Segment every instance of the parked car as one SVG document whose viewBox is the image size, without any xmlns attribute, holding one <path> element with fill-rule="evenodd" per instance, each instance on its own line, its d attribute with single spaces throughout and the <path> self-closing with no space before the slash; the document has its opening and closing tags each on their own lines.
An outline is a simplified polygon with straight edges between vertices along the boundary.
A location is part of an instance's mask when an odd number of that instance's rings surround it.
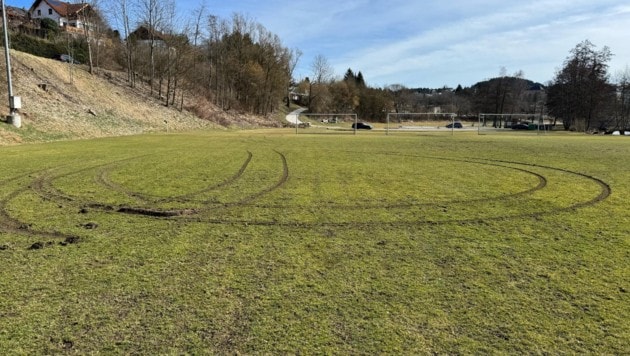
<svg viewBox="0 0 630 356">
<path fill-rule="evenodd" d="M 446 124 L 446 128 L 463 128 L 461 121 L 456 121 L 447 125 Z"/>
<path fill-rule="evenodd" d="M 58 57 L 59 60 L 63 62 L 76 64 L 80 64 L 80 62 L 76 60 L 71 56 L 67 54 L 60 54 Z"/>
<path fill-rule="evenodd" d="M 352 124 L 352 128 L 355 129 L 362 129 L 371 130 L 373 127 L 369 124 L 362 122 L 357 122 L 355 125 L 355 123 Z M 356 125 L 356 128 L 355 126 Z"/>
<path fill-rule="evenodd" d="M 528 130 L 529 128 L 529 124 L 525 123 L 519 123 L 517 124 L 513 124 L 512 127 L 513 130 Z"/>
</svg>

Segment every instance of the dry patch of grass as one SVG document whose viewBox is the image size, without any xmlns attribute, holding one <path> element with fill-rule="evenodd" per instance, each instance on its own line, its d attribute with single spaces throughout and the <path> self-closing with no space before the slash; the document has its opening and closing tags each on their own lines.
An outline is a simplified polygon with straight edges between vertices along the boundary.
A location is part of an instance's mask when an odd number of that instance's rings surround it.
<svg viewBox="0 0 630 356">
<path fill-rule="evenodd" d="M 163 131 L 168 128 L 174 130 L 188 130 L 212 127 L 212 123 L 198 118 L 189 113 L 165 107 L 157 100 L 139 96 L 132 89 L 96 75 L 90 75 L 84 66 L 73 65 L 14 51 L 12 56 L 14 83 L 14 94 L 22 97 L 23 108 L 21 111 L 24 129 L 13 132 L 26 141 L 45 141 L 63 138 L 76 139 L 108 136 L 137 134 L 146 132 Z M 5 140 L 0 143 L 12 143 Z M 6 127 L 1 128 L 6 131 Z"/>
<path fill-rule="evenodd" d="M 23 107 L 20 111 L 23 128 L 18 130 L 8 125 L 0 125 L 0 146 L 26 142 L 34 142 L 130 135 L 152 132 L 169 131 L 180 131 L 232 127 L 248 127 L 273 126 L 277 121 L 243 114 L 225 112 L 200 97 L 189 96 L 184 104 L 185 110 L 181 111 L 172 107 L 167 107 L 155 95 L 151 96 L 146 85 L 140 82 L 135 89 L 126 84 L 126 73 L 99 70 L 98 74 L 90 75 L 85 65 L 72 65 L 58 61 L 39 57 L 12 50 L 12 60 L 14 95 L 21 96 Z M 0 98 L 7 98 L 6 84 L 0 87 Z M 8 114 L 8 105 L 3 105 L 0 114 L 4 116 Z M 0 70 L 4 72 L 4 64 L 0 64 Z"/>
</svg>

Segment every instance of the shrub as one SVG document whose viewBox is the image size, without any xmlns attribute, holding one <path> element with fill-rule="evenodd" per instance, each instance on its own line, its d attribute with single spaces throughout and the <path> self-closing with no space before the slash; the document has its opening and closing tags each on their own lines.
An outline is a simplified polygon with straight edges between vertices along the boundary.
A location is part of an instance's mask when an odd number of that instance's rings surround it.
<svg viewBox="0 0 630 356">
<path fill-rule="evenodd" d="M 53 58 L 59 54 L 57 46 L 49 41 L 34 37 L 21 33 L 15 33 L 11 35 L 11 48 L 23 52 L 29 53 L 37 56 L 49 58 Z"/>
<path fill-rule="evenodd" d="M 42 30 L 46 33 L 48 38 L 53 38 L 57 36 L 60 32 L 60 28 L 57 22 L 53 20 L 48 18 L 44 18 L 43 20 L 42 18 L 40 25 Z"/>
</svg>

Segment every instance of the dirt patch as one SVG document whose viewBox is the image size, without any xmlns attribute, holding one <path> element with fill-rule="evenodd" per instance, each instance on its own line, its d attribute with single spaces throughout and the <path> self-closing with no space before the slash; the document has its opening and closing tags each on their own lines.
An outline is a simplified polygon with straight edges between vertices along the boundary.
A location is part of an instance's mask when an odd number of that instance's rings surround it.
<svg viewBox="0 0 630 356">
<path fill-rule="evenodd" d="M 89 222 L 81 225 L 79 226 L 81 227 L 88 230 L 92 230 L 98 228 L 99 225 L 97 223 L 93 222 Z"/>
<path fill-rule="evenodd" d="M 53 242 L 49 242 L 36 242 L 31 245 L 28 249 L 29 250 L 37 250 L 45 248 L 53 245 Z"/>
<path fill-rule="evenodd" d="M 65 246 L 73 244 L 77 244 L 81 240 L 79 237 L 73 236 L 67 236 L 64 241 L 60 242 L 60 245 Z"/>
<path fill-rule="evenodd" d="M 147 208 L 121 207 L 116 210 L 117 212 L 125 214 L 137 215 L 141 215 L 153 217 L 171 217 L 187 215 L 193 215 L 197 213 L 197 211 L 193 209 L 169 210 L 162 210 Z"/>
</svg>

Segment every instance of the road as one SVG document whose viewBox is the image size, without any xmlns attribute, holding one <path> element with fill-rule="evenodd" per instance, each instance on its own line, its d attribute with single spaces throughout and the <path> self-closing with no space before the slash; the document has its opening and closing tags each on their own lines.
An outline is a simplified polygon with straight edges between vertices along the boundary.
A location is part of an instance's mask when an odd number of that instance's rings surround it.
<svg viewBox="0 0 630 356">
<path fill-rule="evenodd" d="M 290 123 L 294 125 L 297 124 L 302 124 L 302 123 L 299 119 L 299 115 L 303 112 L 307 110 L 307 108 L 303 108 L 296 110 L 286 115 L 285 119 Z"/>
</svg>

